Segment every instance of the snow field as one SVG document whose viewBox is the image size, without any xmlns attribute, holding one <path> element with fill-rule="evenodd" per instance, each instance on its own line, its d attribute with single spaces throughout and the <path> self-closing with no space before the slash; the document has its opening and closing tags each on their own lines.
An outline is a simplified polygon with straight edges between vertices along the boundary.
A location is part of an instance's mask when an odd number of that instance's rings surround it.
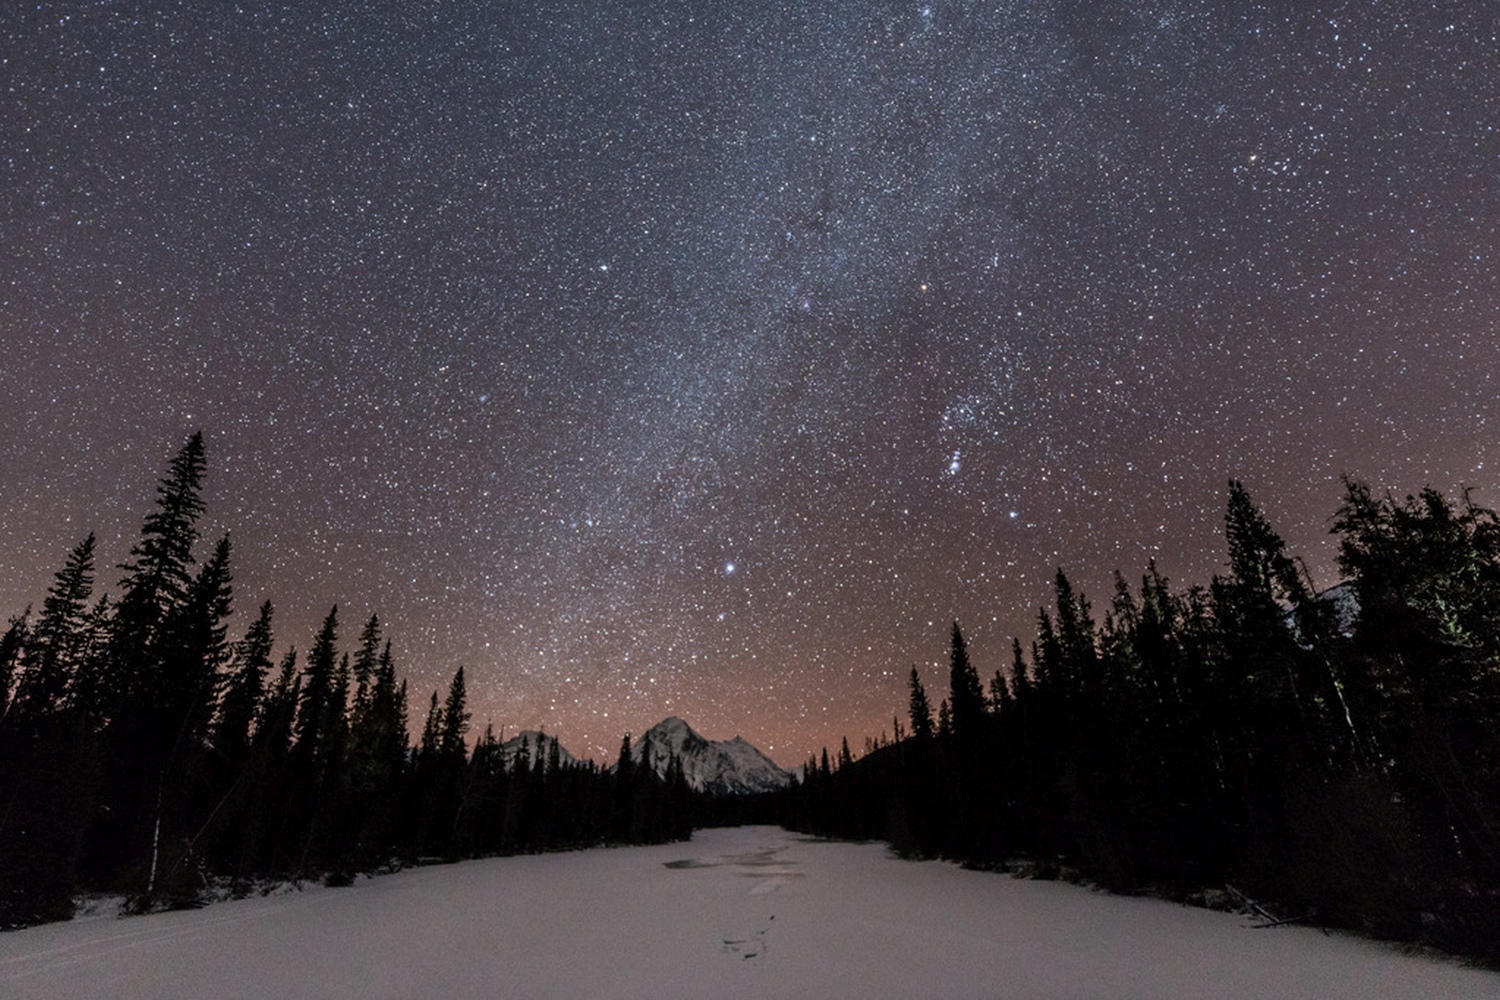
<svg viewBox="0 0 1500 1000">
<path fill-rule="evenodd" d="M 810 841 L 771 827 L 700 831 L 689 844 L 496 859 L 405 871 L 336 888 L 220 903 L 202 910 L 123 919 L 89 919 L 0 935 L 0 998 L 256 998 L 621 998 L 803 998 L 859 1000 L 974 997 L 1043 1000 L 1210 998 L 1356 1000 L 1500 997 L 1500 976 L 1305 927 L 1254 929 L 1248 919 L 1146 899 L 1113 897 L 1060 883 L 1041 883 L 892 858 L 883 846 Z"/>
</svg>

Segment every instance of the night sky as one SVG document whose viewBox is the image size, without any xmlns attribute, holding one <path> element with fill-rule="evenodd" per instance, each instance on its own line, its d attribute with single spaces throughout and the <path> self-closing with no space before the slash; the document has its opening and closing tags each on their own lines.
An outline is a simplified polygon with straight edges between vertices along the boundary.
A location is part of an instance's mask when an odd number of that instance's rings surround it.
<svg viewBox="0 0 1500 1000">
<path fill-rule="evenodd" d="M 1228 478 L 1240 477 L 1323 586 L 1336 580 L 1328 528 L 1345 472 L 1402 495 L 1429 484 L 1492 504 L 1500 467 L 1500 6 L 1488 0 L 1314 2 L 1023 0 L 784 4 L 705 2 L 100 3 L 5 4 L 0 30 L 0 616 L 38 605 L 71 546 L 98 531 L 99 590 L 112 591 L 169 459 L 196 428 L 208 439 L 206 542 L 232 532 L 238 633 L 269 597 L 279 643 L 305 649 L 328 606 L 339 603 L 346 647 L 372 610 L 386 623 L 419 726 L 429 693 L 465 665 L 477 727 L 547 728 L 576 753 L 611 758 L 620 738 L 675 712 L 713 739 L 742 734 L 788 766 L 847 734 L 856 750 L 903 711 L 911 663 L 944 693 L 948 622 L 962 621 L 983 677 L 1008 661 L 1011 634 L 1028 642 L 1059 565 L 1103 608 L 1116 567 L 1135 580 L 1152 557 L 1176 584 L 1204 583 L 1226 562 L 1220 525 Z"/>
</svg>

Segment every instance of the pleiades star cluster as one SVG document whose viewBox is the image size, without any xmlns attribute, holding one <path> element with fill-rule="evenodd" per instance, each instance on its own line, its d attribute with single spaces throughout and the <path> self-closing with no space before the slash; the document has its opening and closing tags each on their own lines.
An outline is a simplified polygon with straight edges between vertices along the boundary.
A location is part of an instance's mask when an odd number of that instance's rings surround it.
<svg viewBox="0 0 1500 1000">
<path fill-rule="evenodd" d="M 477 725 L 552 731 L 574 752 L 602 757 L 668 713 L 719 739 L 741 732 L 783 764 L 891 728 L 913 662 L 940 691 L 949 622 L 961 621 L 984 677 L 1008 662 L 1010 635 L 1028 642 L 1058 566 L 1102 608 L 1116 568 L 1134 580 L 1152 558 L 1178 584 L 1205 583 L 1225 561 L 1220 523 L 1228 479 L 1240 477 L 1323 586 L 1336 580 L 1329 526 L 1345 472 L 1401 494 L 1429 485 L 1494 497 L 1500 356 L 1500 7 L 1486 0 L 1415 2 L 1036 0 L 786 3 L 657 2 L 129 3 L 9 3 L 0 32 L 0 615 L 38 605 L 71 546 L 99 532 L 99 591 L 112 591 L 168 460 L 196 428 L 207 435 L 205 542 L 232 533 L 238 636 L 264 598 L 275 602 L 278 646 L 306 649 L 327 608 L 339 603 L 346 646 L 376 611 L 412 684 L 413 717 L 463 664 Z"/>
</svg>

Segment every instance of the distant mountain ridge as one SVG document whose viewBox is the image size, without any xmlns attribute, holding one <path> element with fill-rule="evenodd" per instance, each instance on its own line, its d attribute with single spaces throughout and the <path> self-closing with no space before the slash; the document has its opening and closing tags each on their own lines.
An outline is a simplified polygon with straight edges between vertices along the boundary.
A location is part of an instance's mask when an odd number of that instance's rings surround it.
<svg viewBox="0 0 1500 1000">
<path fill-rule="evenodd" d="M 693 789 L 715 795 L 750 794 L 780 790 L 792 784 L 792 777 L 741 736 L 725 741 L 715 741 L 704 738 L 678 717 L 670 716 L 649 729 L 637 739 L 632 749 L 634 760 L 640 762 L 644 751 L 646 763 L 659 775 L 665 775 L 674 755 L 680 760 L 684 776 Z"/>
<path fill-rule="evenodd" d="M 693 790 L 715 795 L 752 794 L 780 790 L 793 784 L 793 775 L 783 770 L 749 742 L 738 736 L 726 741 L 714 741 L 701 736 L 679 717 L 671 716 L 652 727 L 636 739 L 632 747 L 632 757 L 639 764 L 644 751 L 649 768 L 664 777 L 674 756 L 680 760 L 685 779 Z M 552 735 L 534 730 L 525 730 L 503 742 L 501 748 L 506 763 L 512 763 L 522 752 L 531 763 L 549 757 L 555 746 L 561 765 L 573 765 L 581 762 Z"/>
<path fill-rule="evenodd" d="M 534 762 L 549 755 L 553 746 L 557 746 L 560 764 L 569 765 L 579 763 L 578 759 L 559 743 L 556 737 L 536 730 L 524 730 L 501 744 L 501 751 L 507 764 L 513 763 L 518 754 L 524 749 L 528 760 Z"/>
</svg>

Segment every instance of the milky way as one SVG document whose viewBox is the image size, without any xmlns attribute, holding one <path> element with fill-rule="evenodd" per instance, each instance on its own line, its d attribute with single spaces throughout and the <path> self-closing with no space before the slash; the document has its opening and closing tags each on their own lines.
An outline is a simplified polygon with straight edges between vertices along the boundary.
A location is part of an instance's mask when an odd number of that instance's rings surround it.
<svg viewBox="0 0 1500 1000">
<path fill-rule="evenodd" d="M 1398 491 L 1493 487 L 1500 353 L 1500 45 L 1494 3 L 1266 2 L 595 3 L 38 4 L 0 14 L 0 614 L 38 603 L 71 545 L 96 529 L 104 568 L 124 560 L 168 459 L 195 428 L 208 437 L 208 537 L 231 531 L 240 630 L 261 599 L 276 602 L 278 640 L 305 649 L 328 606 L 340 604 L 348 642 L 371 611 L 381 614 L 419 705 L 464 664 L 478 723 L 553 731 L 575 752 L 602 756 L 670 712 L 715 738 L 742 733 L 784 763 L 889 728 L 912 662 L 940 686 L 948 621 L 964 623 L 984 674 L 1006 662 L 1011 634 L 1027 642 L 1057 566 L 1103 605 L 1114 568 L 1135 577 L 1152 557 L 1179 584 L 1204 583 L 1225 560 L 1219 526 L 1227 479 L 1242 478 L 1322 584 L 1335 580 L 1328 526 L 1343 472 Z"/>
</svg>

